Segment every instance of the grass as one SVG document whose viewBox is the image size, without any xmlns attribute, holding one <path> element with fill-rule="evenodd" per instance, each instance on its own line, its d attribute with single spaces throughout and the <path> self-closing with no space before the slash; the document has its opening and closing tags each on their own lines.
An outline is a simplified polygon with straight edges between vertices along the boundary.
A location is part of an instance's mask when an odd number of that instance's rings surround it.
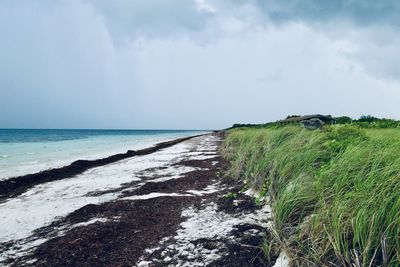
<svg viewBox="0 0 400 267">
<path fill-rule="evenodd" d="M 374 139 L 380 139 L 391 140 L 395 139 L 400 140 L 400 128 L 396 129 L 367 129 L 365 130 L 367 135 L 368 136 Z"/>
<path fill-rule="evenodd" d="M 240 128 L 229 130 L 222 147 L 222 155 L 231 162 L 231 168 L 227 174 L 243 181 L 249 186 L 268 191 L 271 198 L 277 232 L 292 256 L 307 265 L 324 266 L 400 266 L 400 128 L 386 129 L 373 128 L 363 129 L 356 125 L 332 125 L 320 130 L 310 131 L 297 126 L 253 128 Z"/>
</svg>

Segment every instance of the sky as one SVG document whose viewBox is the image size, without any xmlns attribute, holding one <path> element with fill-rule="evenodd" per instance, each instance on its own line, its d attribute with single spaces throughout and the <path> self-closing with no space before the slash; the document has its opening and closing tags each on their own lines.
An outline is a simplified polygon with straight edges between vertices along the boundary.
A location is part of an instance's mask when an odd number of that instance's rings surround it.
<svg viewBox="0 0 400 267">
<path fill-rule="evenodd" d="M 278 120 L 292 114 L 330 114 L 334 116 L 346 115 L 356 118 L 364 114 L 400 119 L 400 2 L 396 0 L 213 0 L 2 0 L 0 4 L 0 128 L 77 128 L 218 129 L 228 127 L 235 123 L 261 123 Z"/>
</svg>

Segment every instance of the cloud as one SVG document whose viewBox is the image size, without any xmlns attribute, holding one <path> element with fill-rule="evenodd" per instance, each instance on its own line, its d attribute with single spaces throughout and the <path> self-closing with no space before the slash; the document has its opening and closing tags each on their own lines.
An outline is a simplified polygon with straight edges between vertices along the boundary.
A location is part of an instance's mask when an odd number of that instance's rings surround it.
<svg viewBox="0 0 400 267">
<path fill-rule="evenodd" d="M 324 22 L 342 20 L 348 20 L 353 22 L 360 26 L 366 26 L 380 23 L 392 25 L 397 27 L 400 26 L 400 3 L 395 0 L 380 1 L 370 0 L 334 0 L 330 1 L 310 0 L 289 0 L 285 1 L 273 0 L 256 0 L 255 3 L 272 19 L 276 21 L 304 21 L 312 23 Z"/>
<path fill-rule="evenodd" d="M 119 41 L 126 41 L 126 39 L 133 39 L 141 37 L 156 38 L 174 38 L 192 31 L 200 31 L 203 27 L 210 15 L 209 12 L 198 12 L 201 11 L 208 11 L 212 10 L 212 6 L 203 1 L 173 0 L 157 1 L 159 0 L 117 0 L 113 1 L 103 0 L 85 0 L 85 3 L 89 4 L 99 12 L 104 18 L 108 31 Z"/>
<path fill-rule="evenodd" d="M 132 63 L 124 62 L 121 51 L 115 49 L 109 33 L 104 26 L 102 18 L 98 16 L 92 7 L 78 2 L 61 2 L 50 4 L 31 2 L 11 2 L 0 9 L 0 30 L 2 37 L 0 44 L 1 55 L 0 70 L 0 100 L 2 115 L 3 124 L 14 125 L 18 120 L 33 127 L 35 123 L 42 124 L 59 124 L 59 121 L 70 122 L 74 120 L 89 121 L 106 116 L 106 112 L 99 108 L 102 104 L 112 109 L 115 104 L 108 99 L 126 83 L 127 77 L 123 74 L 132 68 Z"/>
<path fill-rule="evenodd" d="M 278 119 L 288 114 L 309 113 L 327 113 L 356 116 L 367 112 L 378 116 L 398 117 L 400 96 L 398 64 L 400 60 L 396 52 L 400 45 L 395 22 L 388 21 L 372 22 L 373 15 L 368 15 L 370 21 L 363 24 L 361 18 L 352 17 L 358 12 L 325 7 L 326 15 L 312 14 L 324 7 L 308 7 L 315 1 L 266 1 L 269 5 L 253 0 L 234 0 L 196 1 L 182 0 L 158 1 L 54 0 L 50 1 L 4 1 L 0 7 L 0 127 L 123 128 L 217 128 L 226 127 L 236 122 L 264 122 Z M 348 1 L 353 9 L 362 4 Z"/>
<path fill-rule="evenodd" d="M 351 42 L 354 49 L 346 53 L 351 60 L 356 61 L 362 65 L 365 71 L 368 71 L 370 75 L 385 79 L 389 79 L 400 80 L 400 73 L 397 67 L 400 63 L 400 58 L 396 51 L 400 47 L 400 2 L 393 0 L 382 1 L 366 0 L 336 0 L 330 1 L 308 0 L 290 0 L 286 1 L 270 0 L 255 0 L 251 2 L 258 7 L 261 11 L 268 23 L 272 23 L 278 25 L 283 25 L 293 23 L 303 23 L 334 40 Z M 243 4 L 250 1 L 238 1 Z"/>
<path fill-rule="evenodd" d="M 231 36 L 221 39 L 215 44 L 204 47 L 199 46 L 192 40 L 149 42 L 141 53 L 140 79 L 147 82 L 143 85 L 147 103 L 151 101 L 156 106 L 168 112 L 160 114 L 156 108 L 150 111 L 153 119 L 162 117 L 166 122 L 170 120 L 169 116 L 185 117 L 185 121 L 206 119 L 209 125 L 229 124 L 234 120 L 242 122 L 264 122 L 270 120 L 275 120 L 292 113 L 313 113 L 318 112 L 359 116 L 367 110 L 377 115 L 396 116 L 399 93 L 397 89 L 398 83 L 379 80 L 365 74 L 360 66 L 351 61 L 343 52 L 352 49 L 347 43 L 334 41 L 302 24 L 293 24 L 280 28 L 261 29 L 248 35 L 244 38 Z M 144 62 L 153 62 L 149 66 Z M 159 79 L 150 79 L 155 75 Z M 386 97 L 391 94 L 391 99 Z M 179 114 L 184 110 L 184 114 Z"/>
<path fill-rule="evenodd" d="M 214 6 L 213 6 L 204 0 L 196 0 L 195 2 L 197 6 L 197 10 L 202 12 L 215 13 L 217 11 Z"/>
</svg>

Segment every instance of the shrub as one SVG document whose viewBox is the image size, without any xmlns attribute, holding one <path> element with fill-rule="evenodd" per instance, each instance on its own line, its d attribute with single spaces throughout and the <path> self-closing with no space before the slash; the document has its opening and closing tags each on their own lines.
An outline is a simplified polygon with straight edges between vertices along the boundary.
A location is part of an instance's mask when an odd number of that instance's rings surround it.
<svg viewBox="0 0 400 267">
<path fill-rule="evenodd" d="M 337 124 L 348 124 L 352 122 L 352 119 L 350 117 L 344 116 L 340 116 L 342 117 L 338 117 L 334 118 Z"/>
</svg>

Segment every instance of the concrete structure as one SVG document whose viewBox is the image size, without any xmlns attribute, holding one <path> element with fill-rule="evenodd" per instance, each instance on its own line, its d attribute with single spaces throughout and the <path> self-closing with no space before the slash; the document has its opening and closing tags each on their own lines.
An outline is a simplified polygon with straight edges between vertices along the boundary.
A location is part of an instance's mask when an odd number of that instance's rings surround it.
<svg viewBox="0 0 400 267">
<path fill-rule="evenodd" d="M 313 115 L 298 116 L 294 116 L 288 117 L 284 120 L 279 121 L 282 123 L 300 123 L 305 127 L 311 129 L 321 128 L 324 124 L 335 124 L 335 120 L 331 115 L 327 115 L 315 114 Z"/>
</svg>

